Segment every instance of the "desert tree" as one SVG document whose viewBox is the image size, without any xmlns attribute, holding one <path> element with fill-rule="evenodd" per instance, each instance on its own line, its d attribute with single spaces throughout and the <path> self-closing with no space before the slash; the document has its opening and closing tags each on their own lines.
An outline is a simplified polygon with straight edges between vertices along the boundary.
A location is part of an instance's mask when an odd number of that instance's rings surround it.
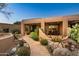
<svg viewBox="0 0 79 59">
<path fill-rule="evenodd" d="M 12 12 L 6 11 L 5 7 L 6 9 L 8 5 L 7 3 L 0 3 L 0 13 L 4 14 L 4 15 L 8 20 L 10 16 L 11 16 Z"/>
<path fill-rule="evenodd" d="M 21 24 L 21 21 L 17 21 L 15 22 L 13 23 L 15 24 Z"/>
</svg>

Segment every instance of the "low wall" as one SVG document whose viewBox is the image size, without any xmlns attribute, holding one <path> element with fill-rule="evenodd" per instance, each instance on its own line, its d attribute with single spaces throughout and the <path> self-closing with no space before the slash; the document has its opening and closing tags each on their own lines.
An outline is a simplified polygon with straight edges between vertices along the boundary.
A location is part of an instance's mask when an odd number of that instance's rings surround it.
<svg viewBox="0 0 79 59">
<path fill-rule="evenodd" d="M 39 38 L 46 39 L 52 39 L 50 38 L 49 38 L 40 28 L 39 31 Z"/>
<path fill-rule="evenodd" d="M 50 35 L 46 35 L 40 28 L 39 31 L 39 38 L 47 39 L 52 40 L 50 39 L 52 38 L 57 37 L 61 38 L 62 40 L 62 35 L 52 35 L 51 34 L 51 38 L 50 38 Z"/>
</svg>

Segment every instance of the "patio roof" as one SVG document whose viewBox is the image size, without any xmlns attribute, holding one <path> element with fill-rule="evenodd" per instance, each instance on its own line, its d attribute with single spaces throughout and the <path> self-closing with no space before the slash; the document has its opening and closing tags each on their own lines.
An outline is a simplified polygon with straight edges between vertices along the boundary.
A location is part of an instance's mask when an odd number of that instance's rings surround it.
<svg viewBox="0 0 79 59">
<path fill-rule="evenodd" d="M 25 19 L 21 22 L 27 23 L 25 24 L 35 23 L 48 22 L 60 22 L 66 20 L 71 21 L 75 20 L 79 20 L 79 15 L 72 15 L 68 16 L 62 16 L 54 17 L 42 18 L 35 18 L 29 19 Z"/>
</svg>

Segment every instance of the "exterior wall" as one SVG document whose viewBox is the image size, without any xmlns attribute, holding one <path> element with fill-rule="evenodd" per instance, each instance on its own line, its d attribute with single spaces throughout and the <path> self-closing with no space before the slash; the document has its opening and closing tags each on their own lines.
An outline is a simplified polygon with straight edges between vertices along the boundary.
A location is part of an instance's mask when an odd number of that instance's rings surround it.
<svg viewBox="0 0 79 59">
<path fill-rule="evenodd" d="M 4 23 L 0 23 L 0 32 L 4 32 L 3 29 L 9 29 L 9 33 L 10 32 L 15 29 L 22 30 L 20 28 L 22 27 L 20 25 L 8 24 Z"/>
<path fill-rule="evenodd" d="M 11 25 L 10 27 L 10 31 L 16 29 L 21 31 L 21 26 L 19 25 Z"/>
<path fill-rule="evenodd" d="M 40 28 L 39 31 L 39 38 L 42 39 L 40 38 L 45 39 L 50 39 Z"/>
<path fill-rule="evenodd" d="M 59 26 L 60 31 L 60 35 L 61 35 L 63 34 L 62 29 L 63 31 L 62 27 L 63 29 L 62 24 L 62 22 Z"/>
<path fill-rule="evenodd" d="M 10 24 L 5 24 L 1 23 L 0 26 L 0 32 L 3 32 L 3 29 L 9 28 Z"/>
<path fill-rule="evenodd" d="M 45 30 L 45 22 L 41 22 L 41 28 L 44 32 Z"/>
<path fill-rule="evenodd" d="M 21 35 L 24 35 L 24 30 L 25 32 L 24 28 L 24 24 L 25 23 L 21 22 Z"/>
<path fill-rule="evenodd" d="M 62 35 L 65 36 L 67 35 L 68 22 L 71 21 L 75 20 L 74 21 L 78 20 L 79 22 L 79 15 L 70 15 L 72 16 L 68 16 L 56 17 L 44 18 L 30 19 L 28 20 L 24 20 L 22 21 L 23 25 L 22 23 L 21 26 L 21 34 L 24 34 L 24 30 L 22 29 L 24 29 L 24 25 L 23 24 L 33 24 L 41 23 L 41 27 L 45 32 L 45 23 L 48 23 L 53 22 L 51 23 L 56 22 L 62 22 L 62 24 L 60 26 L 60 30 Z"/>
<path fill-rule="evenodd" d="M 68 20 L 64 20 L 62 26 L 63 26 L 62 30 L 63 28 L 62 34 L 63 32 L 63 36 L 67 36 L 67 32 L 68 26 Z"/>
</svg>

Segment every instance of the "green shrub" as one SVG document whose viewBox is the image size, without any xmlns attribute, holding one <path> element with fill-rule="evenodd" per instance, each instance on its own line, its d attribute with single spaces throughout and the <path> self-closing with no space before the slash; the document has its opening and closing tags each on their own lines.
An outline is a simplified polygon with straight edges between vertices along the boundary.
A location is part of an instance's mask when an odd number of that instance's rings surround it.
<svg viewBox="0 0 79 59">
<path fill-rule="evenodd" d="M 40 42 L 42 45 L 48 45 L 48 41 L 45 39 L 41 39 Z"/>
<path fill-rule="evenodd" d="M 70 34 L 70 38 L 71 38 L 77 42 L 78 44 L 79 42 L 79 24 L 75 24 L 71 29 Z"/>
<path fill-rule="evenodd" d="M 61 42 L 61 39 L 59 37 L 55 37 L 51 39 L 53 40 L 51 41 L 57 42 Z"/>
<path fill-rule="evenodd" d="M 38 41 L 39 39 L 39 38 L 36 32 L 31 32 L 30 36 L 33 40 Z"/>
<path fill-rule="evenodd" d="M 18 56 L 30 56 L 30 48 L 26 47 L 27 46 L 24 46 L 17 48 L 16 53 Z"/>
</svg>

